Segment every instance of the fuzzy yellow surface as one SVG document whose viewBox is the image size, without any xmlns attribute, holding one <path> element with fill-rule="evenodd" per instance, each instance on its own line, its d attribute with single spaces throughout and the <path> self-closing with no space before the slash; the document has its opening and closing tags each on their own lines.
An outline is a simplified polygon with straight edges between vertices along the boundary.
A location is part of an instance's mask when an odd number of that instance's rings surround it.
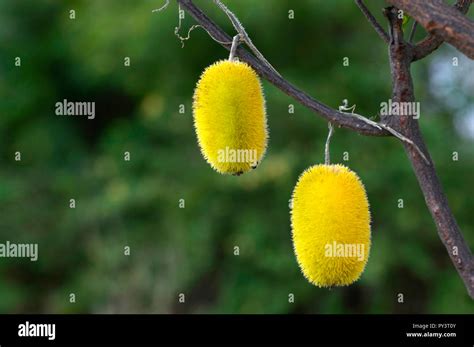
<svg viewBox="0 0 474 347">
<path fill-rule="evenodd" d="M 320 287 L 342 286 L 351 284 L 359 278 L 365 267 L 369 255 L 371 240 L 369 204 L 364 187 L 357 175 L 345 166 L 339 165 L 315 165 L 306 170 L 300 177 L 293 192 L 291 216 L 293 244 L 298 263 L 305 277 L 312 283 Z"/>
<path fill-rule="evenodd" d="M 204 157 L 211 166 L 220 173 L 239 174 L 249 171 L 261 161 L 266 149 L 268 137 L 264 95 L 258 76 L 250 66 L 242 62 L 232 61 L 219 61 L 205 69 L 195 89 L 193 108 L 194 124 L 200 148 Z"/>
</svg>

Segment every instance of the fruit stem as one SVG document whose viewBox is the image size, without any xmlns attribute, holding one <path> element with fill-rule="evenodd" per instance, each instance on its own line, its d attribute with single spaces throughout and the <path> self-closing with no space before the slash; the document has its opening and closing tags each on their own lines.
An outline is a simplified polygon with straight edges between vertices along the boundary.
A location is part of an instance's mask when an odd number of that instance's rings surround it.
<svg viewBox="0 0 474 347">
<path fill-rule="evenodd" d="M 241 38 L 240 34 L 238 34 L 233 37 L 232 44 L 229 56 L 229 61 L 233 61 L 235 58 L 235 56 L 237 48 L 240 43 L 240 38 Z"/>
<path fill-rule="evenodd" d="M 331 138 L 334 132 L 334 128 L 331 122 L 328 122 L 328 125 L 329 131 L 325 146 L 325 164 L 328 165 L 330 164 L 330 152 L 329 147 Z"/>
</svg>

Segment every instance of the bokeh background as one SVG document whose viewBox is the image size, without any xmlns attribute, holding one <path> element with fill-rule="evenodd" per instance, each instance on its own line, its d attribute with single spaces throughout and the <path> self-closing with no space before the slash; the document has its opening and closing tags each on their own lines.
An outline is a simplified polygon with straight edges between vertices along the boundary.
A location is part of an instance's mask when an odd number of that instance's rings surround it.
<svg viewBox="0 0 474 347">
<path fill-rule="evenodd" d="M 38 312 L 55 313 L 113 312 L 140 313 L 473 313 L 474 307 L 439 238 L 402 147 L 395 139 L 366 137 L 338 128 L 331 145 L 332 160 L 347 165 L 359 174 L 366 186 L 373 216 L 372 248 L 368 265 L 360 281 L 349 287 L 329 290 L 312 287 L 300 273 L 292 249 L 288 203 L 295 183 L 302 170 L 322 161 L 328 124 L 265 81 L 270 139 L 267 155 L 257 170 L 239 177 L 217 175 L 201 157 L 192 125 L 192 93 L 202 69 L 229 54 L 200 29 L 195 30 L 183 48 L 173 32 L 179 18 L 175 1 L 163 13 L 150 12 L 164 3 L 160 0 L 0 1 L 0 241 L 39 243 L 39 260 L 0 258 L 0 313 Z M 381 102 L 389 100 L 391 89 L 387 50 L 352 1 L 298 0 L 227 0 L 228 6 L 239 16 L 254 42 L 285 78 L 336 109 L 346 97 L 363 114 L 377 116 Z M 446 45 L 427 59 L 412 65 L 417 94 L 422 109 L 421 124 L 453 211 L 469 244 L 474 250 L 474 63 Z M 56 116 L 54 104 L 63 100 L 96 102 L 96 118 Z M 229 20 L 208 0 L 195 2 L 230 33 Z M 383 24 L 381 10 L 386 4 L 381 0 L 371 0 L 367 3 Z M 194 22 L 187 14 L 183 22 L 183 36 Z M 186 304 L 178 303 L 179 292 L 186 294 Z M 22 152 L 21 163 L 14 160 L 14 152 Z M 70 198 L 76 199 L 76 209 L 68 208 Z M 21 57 L 22 67 L 14 67 L 15 57 Z M 124 66 L 124 57 L 131 57 L 131 67 Z M 76 303 L 69 303 L 69 293 L 76 294 Z M 131 153 L 131 161 L 123 161 L 126 150 Z M 132 248 L 130 256 L 123 255 L 125 246 Z M 77 12 L 75 20 L 69 18 L 71 8 Z M 351 65 L 343 67 L 343 57 L 348 57 Z M 234 256 L 234 246 L 240 247 L 240 256 Z M 397 301 L 399 293 L 404 294 L 404 304 Z M 459 59 L 459 66 L 453 67 L 453 56 Z M 349 161 L 343 161 L 343 152 L 349 152 Z M 416 39 L 421 39 L 425 33 L 419 29 Z M 459 153 L 459 161 L 453 161 L 453 152 Z M 399 198 L 404 200 L 404 208 L 398 208 Z M 294 10 L 294 19 L 288 19 L 290 10 Z M 287 112 L 294 103 L 294 115 Z M 291 292 L 296 302 L 287 300 Z M 184 199 L 185 209 L 178 205 Z"/>
</svg>

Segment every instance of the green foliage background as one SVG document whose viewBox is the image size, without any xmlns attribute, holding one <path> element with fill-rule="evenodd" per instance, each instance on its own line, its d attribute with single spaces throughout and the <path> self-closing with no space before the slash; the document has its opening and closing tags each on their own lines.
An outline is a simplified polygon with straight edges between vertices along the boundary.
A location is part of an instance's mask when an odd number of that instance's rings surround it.
<svg viewBox="0 0 474 347">
<path fill-rule="evenodd" d="M 200 155 L 192 124 L 192 91 L 204 67 L 228 54 L 201 29 L 195 30 L 183 49 L 173 32 L 177 22 L 177 6 L 174 0 L 166 11 L 151 14 L 163 1 L 143 0 L 21 1 L 5 0 L 0 5 L 0 241 L 39 243 L 39 260 L 0 258 L 0 312 L 40 312 L 63 313 L 101 312 L 280 313 L 473 313 L 474 307 L 439 238 L 403 150 L 394 139 L 365 137 L 338 128 L 332 142 L 332 160 L 350 166 L 365 182 L 373 217 L 373 244 L 368 265 L 360 281 L 349 287 L 329 290 L 312 287 L 300 273 L 292 249 L 288 203 L 297 178 L 304 169 L 322 161 L 327 123 L 264 81 L 269 116 L 270 142 L 266 157 L 257 170 L 240 177 L 222 176 L 212 171 Z M 257 46 L 285 78 L 335 108 L 346 98 L 363 114 L 377 115 L 381 102 L 390 99 L 391 86 L 387 50 L 352 1 L 229 0 L 225 2 L 239 16 Z M 469 109 L 473 102 L 472 90 L 455 85 L 440 98 L 429 84 L 435 61 L 450 65 L 455 50 L 445 47 L 426 60 L 413 65 L 417 97 L 422 103 L 421 124 L 458 223 L 470 245 L 474 249 L 473 219 L 474 201 L 474 140 L 460 136 L 453 123 L 454 115 Z M 71 101 L 96 101 L 96 120 L 54 115 L 55 103 L 66 98 Z M 230 33 L 230 22 L 209 0 L 195 1 Z M 460 59 L 459 74 L 473 77 L 473 63 Z M 373 0 L 368 3 L 382 23 L 383 1 Z M 188 15 L 183 22 L 183 35 L 194 22 Z M 186 293 L 186 304 L 178 304 L 178 293 Z M 22 151 L 22 162 L 14 161 L 14 152 Z M 124 151 L 131 151 L 131 162 L 123 161 Z M 68 208 L 70 198 L 76 198 L 77 209 Z M 69 304 L 69 293 L 76 293 L 77 303 Z M 124 57 L 131 57 L 131 67 L 123 67 Z M 343 57 L 350 57 L 350 67 L 342 67 Z M 17 55 L 23 60 L 20 68 L 13 66 Z M 404 293 L 405 303 L 397 303 L 397 294 Z M 76 20 L 69 19 L 69 9 L 76 10 Z M 288 20 L 288 10 L 295 10 L 295 20 Z M 295 114 L 288 114 L 288 104 L 295 104 Z M 233 246 L 240 246 L 240 256 L 233 256 Z M 295 294 L 295 304 L 288 303 L 288 293 Z M 452 152 L 459 151 L 459 161 L 453 163 Z M 349 152 L 350 160 L 343 163 L 343 152 Z M 126 246 L 131 246 L 131 256 L 123 255 Z M 178 200 L 185 199 L 185 209 L 179 209 Z M 399 198 L 404 199 L 404 209 L 397 208 Z M 180 103 L 185 105 L 185 115 L 178 112 Z"/>
</svg>

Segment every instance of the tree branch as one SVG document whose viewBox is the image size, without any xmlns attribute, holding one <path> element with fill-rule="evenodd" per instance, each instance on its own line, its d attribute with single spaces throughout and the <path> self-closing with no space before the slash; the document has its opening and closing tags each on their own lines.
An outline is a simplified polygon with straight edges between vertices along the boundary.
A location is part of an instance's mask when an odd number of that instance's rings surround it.
<svg viewBox="0 0 474 347">
<path fill-rule="evenodd" d="M 470 58 L 474 59 L 474 28 L 474 22 L 462 14 L 467 12 L 472 1 L 470 0 L 459 0 L 454 7 L 446 5 L 442 0 L 388 0 L 388 2 L 407 13 L 426 29 L 431 35 L 426 39 L 416 45 L 412 60 L 415 61 L 425 57 L 435 50 L 445 41 L 451 44 Z"/>
<path fill-rule="evenodd" d="M 440 47 L 444 41 L 441 37 L 431 34 L 416 45 L 414 49 L 413 62 L 424 58 Z M 454 7 L 463 14 L 467 14 L 472 1 L 470 0 L 458 0 Z"/>
<path fill-rule="evenodd" d="M 464 283 L 470 296 L 474 299 L 474 258 L 449 207 L 448 202 L 436 173 L 434 165 L 422 137 L 418 122 L 413 116 L 395 117 L 391 116 L 390 125 L 414 141 L 421 150 L 428 155 L 428 165 L 412 147 L 404 144 L 407 155 L 410 161 L 422 191 L 428 208 L 436 225 L 439 236 L 445 247 L 453 263 Z M 415 102 L 414 91 L 410 68 L 414 48 L 403 40 L 402 24 L 397 15 L 397 9 L 386 10 L 386 14 L 396 38 L 392 42 L 389 49 L 393 89 L 393 102 Z"/>
<path fill-rule="evenodd" d="M 236 56 L 247 63 L 261 76 L 267 80 L 286 94 L 290 96 L 306 107 L 320 115 L 328 121 L 341 127 L 350 129 L 364 135 L 373 136 L 390 136 L 393 134 L 379 126 L 371 124 L 365 120 L 336 110 L 316 100 L 284 79 L 264 63 L 256 58 L 243 48 L 239 47 L 236 52 Z M 213 39 L 219 42 L 224 47 L 230 51 L 232 38 L 219 27 L 190 0 L 177 0 L 180 5 L 206 30 Z"/>
<path fill-rule="evenodd" d="M 363 2 L 362 0 L 355 0 L 356 5 L 358 6 L 369 22 L 382 39 L 384 42 L 389 43 L 389 36 L 387 33 L 377 21 L 376 19 L 369 10 Z"/>
<path fill-rule="evenodd" d="M 266 64 L 239 46 L 235 55 L 246 62 L 260 75 L 288 95 L 292 97 L 303 105 L 317 113 L 330 122 L 365 135 L 380 136 L 387 136 L 393 134 L 402 140 L 409 159 L 411 163 L 441 239 L 447 250 L 456 269 L 463 280 L 470 295 L 474 299 L 474 258 L 462 235 L 448 204 L 446 197 L 443 192 L 433 164 L 421 135 L 417 120 L 412 116 L 391 117 L 381 120 L 387 124 L 375 123 L 359 115 L 353 115 L 337 111 L 321 103 L 295 87 L 285 80 Z M 390 60 L 392 76 L 393 90 L 392 97 L 394 102 L 415 102 L 410 68 L 414 53 L 413 46 L 404 41 L 402 24 L 398 17 L 397 10 L 393 8 L 385 12 L 391 25 L 390 50 Z M 232 39 L 198 8 L 193 4 L 192 0 L 177 0 L 180 5 L 206 30 L 213 39 L 230 51 Z M 388 0 L 393 1 L 405 2 L 408 0 Z M 420 0 L 410 0 L 418 4 Z M 436 0 L 426 0 L 431 3 Z"/>
</svg>

